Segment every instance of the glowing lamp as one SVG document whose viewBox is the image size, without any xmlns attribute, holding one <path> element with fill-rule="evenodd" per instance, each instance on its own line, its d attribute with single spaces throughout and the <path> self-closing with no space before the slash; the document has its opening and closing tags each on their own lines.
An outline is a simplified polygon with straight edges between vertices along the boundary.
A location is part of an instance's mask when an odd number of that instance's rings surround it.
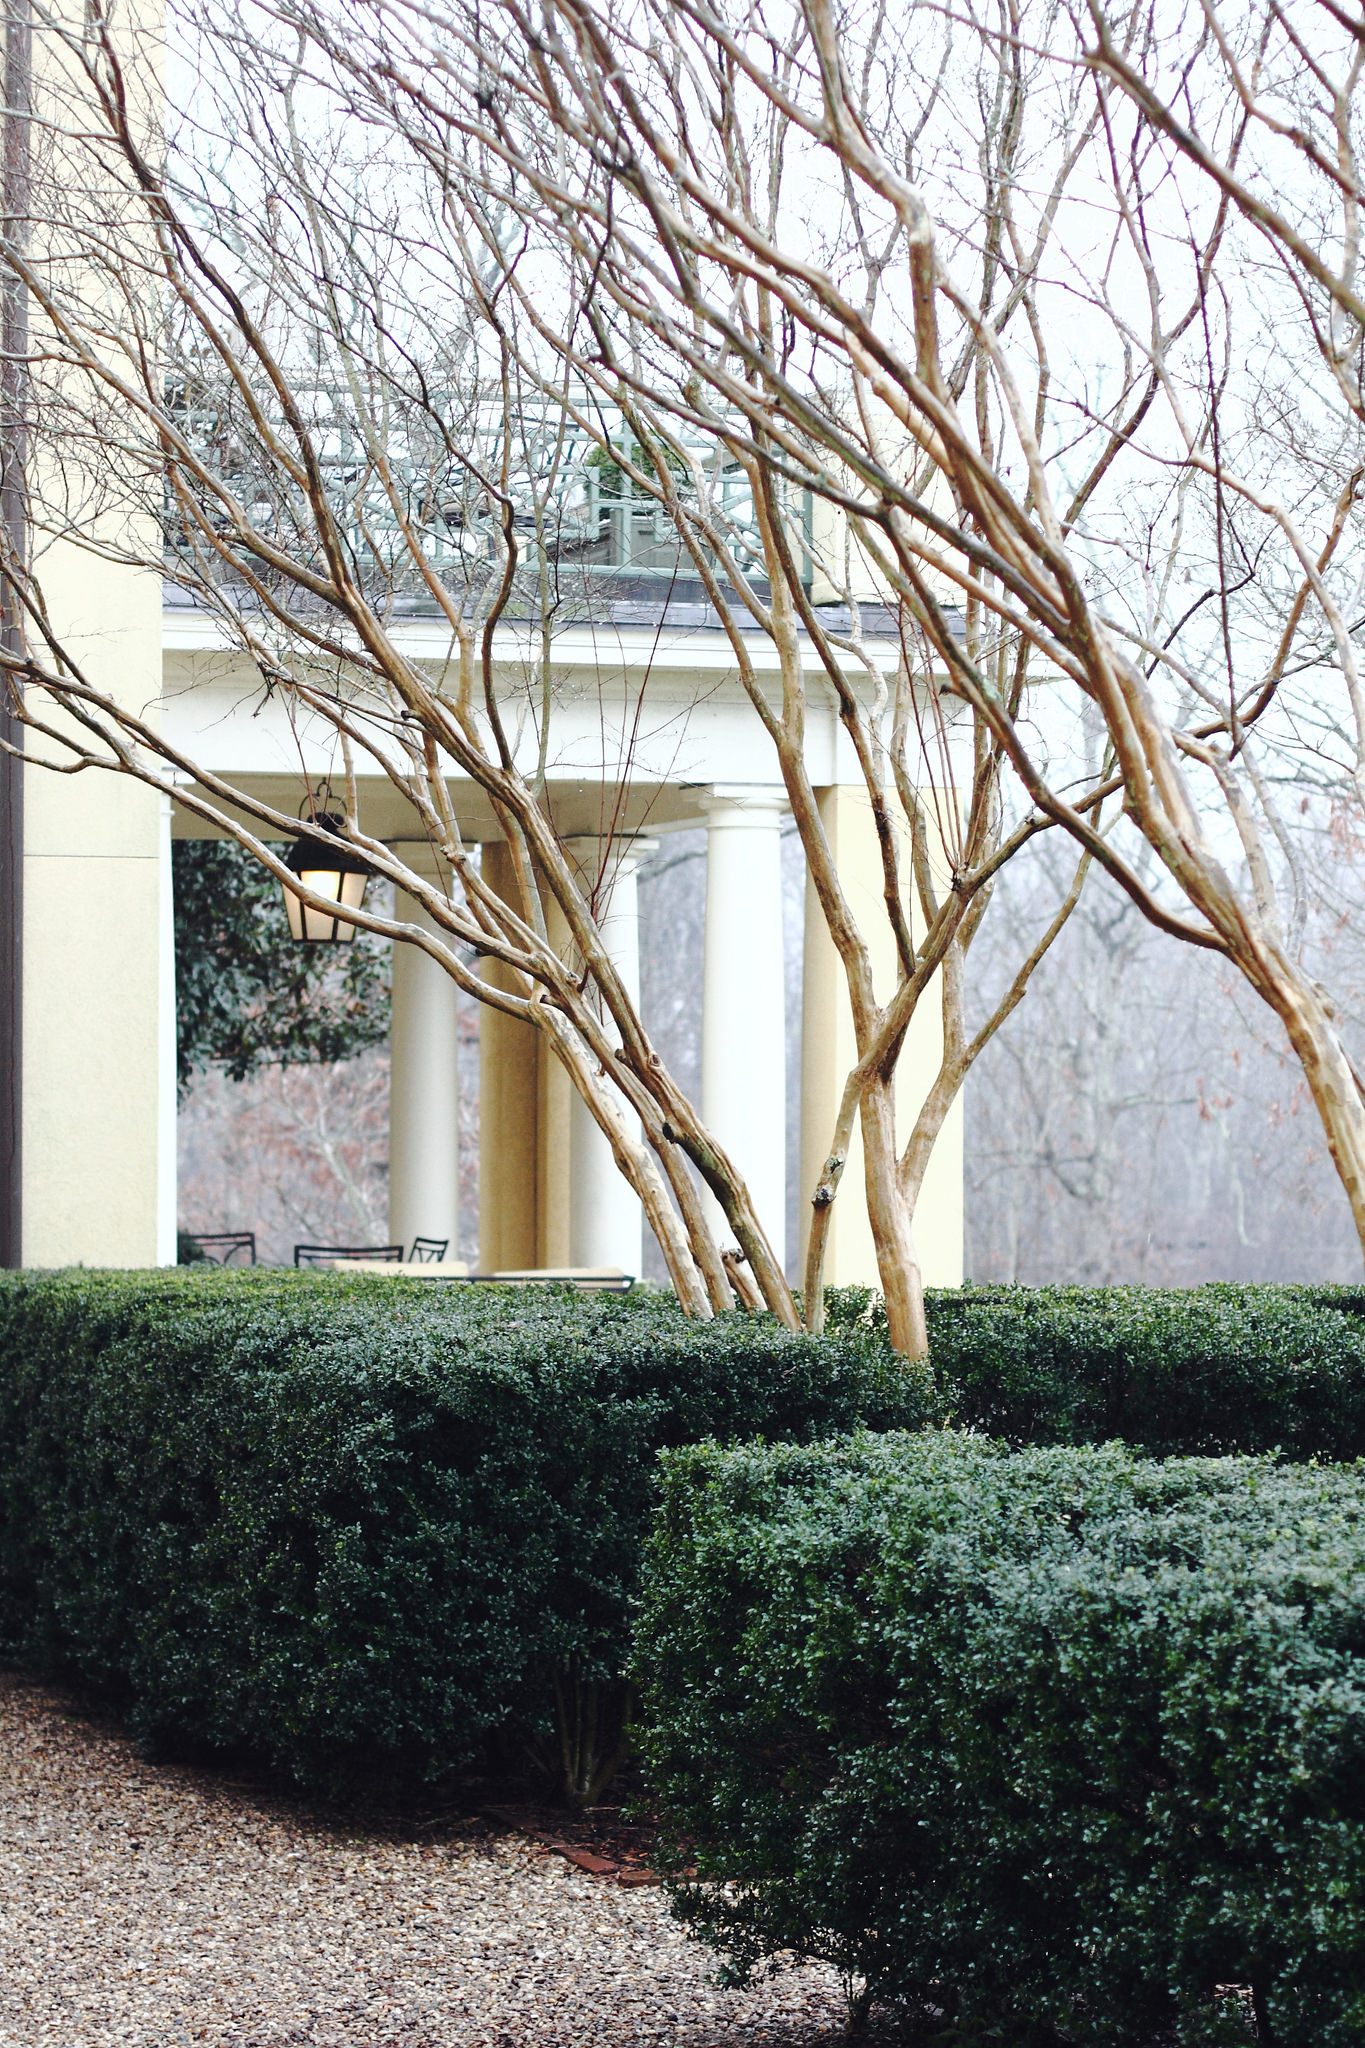
<svg viewBox="0 0 1365 2048">
<path fill-rule="evenodd" d="M 302 943 L 350 943 L 357 927 L 340 913 L 362 908 L 367 882 L 374 869 L 348 848 L 324 842 L 317 834 L 326 832 L 340 835 L 343 822 L 332 813 L 322 812 L 313 820 L 314 829 L 305 828 L 290 849 L 285 864 L 303 885 L 338 907 L 324 911 L 307 904 L 286 885 L 284 892 L 291 937 Z"/>
</svg>

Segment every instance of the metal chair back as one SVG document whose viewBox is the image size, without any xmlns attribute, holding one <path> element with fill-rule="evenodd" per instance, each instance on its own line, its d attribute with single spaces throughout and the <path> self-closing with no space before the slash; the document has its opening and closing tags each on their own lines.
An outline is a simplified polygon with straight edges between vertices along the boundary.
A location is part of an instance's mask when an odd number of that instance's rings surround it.
<svg viewBox="0 0 1365 2048">
<path fill-rule="evenodd" d="M 438 1239 L 420 1236 L 415 1237 L 410 1255 L 410 1262 L 416 1264 L 439 1263 L 444 1260 L 449 1247 L 449 1239 Z"/>
<path fill-rule="evenodd" d="M 200 1261 L 221 1266 L 233 1264 L 254 1266 L 257 1262 L 255 1233 L 251 1231 L 214 1233 L 180 1232 L 181 1241 L 193 1245 Z"/>
</svg>

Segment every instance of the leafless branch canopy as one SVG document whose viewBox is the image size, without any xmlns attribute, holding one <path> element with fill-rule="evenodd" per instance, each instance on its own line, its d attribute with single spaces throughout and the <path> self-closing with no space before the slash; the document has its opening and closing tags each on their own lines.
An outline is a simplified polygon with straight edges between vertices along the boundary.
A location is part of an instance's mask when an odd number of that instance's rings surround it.
<svg viewBox="0 0 1365 2048">
<path fill-rule="evenodd" d="M 14 666 L 36 742 L 153 779 L 181 771 L 186 804 L 279 867 L 266 841 L 290 823 L 175 752 L 73 660 L 43 602 L 43 544 L 73 537 L 135 564 L 159 559 L 351 770 L 345 834 L 432 913 L 447 942 L 414 933 L 467 989 L 547 1033 L 639 1191 L 682 1298 L 700 1309 L 732 1297 L 690 1170 L 718 1197 L 760 1299 L 794 1321 L 798 1313 L 738 1174 L 651 1049 L 549 801 L 563 630 L 601 617 L 606 572 L 645 569 L 727 634 L 735 673 L 770 738 L 849 994 L 857 1047 L 815 1202 L 805 1293 L 817 1322 L 825 1225 L 857 1122 L 879 1261 L 897 1342 L 923 1344 L 912 1218 L 930 1151 L 974 1058 L 1014 1007 L 1096 866 L 1162 931 L 1225 956 L 1287 1027 L 1365 1239 L 1365 1109 L 1326 996 L 1302 965 L 1308 901 L 1282 791 L 1357 807 L 1365 793 L 1365 712 L 1354 635 L 1363 597 L 1359 86 L 1365 26 L 1330 0 L 1268 0 L 1231 20 L 1014 0 L 960 10 L 787 0 L 760 13 L 707 0 L 385 0 L 197 5 L 177 22 L 174 74 L 193 79 L 164 138 L 134 33 L 105 15 L 34 14 L 49 118 L 35 125 L 34 217 L 3 248 L 34 309 L 26 408 L 42 457 L 32 465 L 27 647 Z M 982 1030 L 966 1030 L 966 961 L 1001 865 L 1040 830 L 1068 835 L 1075 851 L 1055 915 Z M 833 856 L 807 754 L 810 718 L 829 704 L 873 816 L 895 972 L 888 984 Z M 399 789 L 439 858 L 439 886 L 415 878 L 358 816 L 353 764 L 363 754 Z M 941 1070 L 899 1129 L 894 1072 L 915 1010 L 931 989 L 943 1015 Z M 447 789 L 453 774 L 481 791 L 510 850 L 515 889 L 494 890 L 467 845 Z M 401 622 L 419 611 L 444 622 L 450 658 L 435 666 L 404 653 Z M 604 837 L 625 832 L 633 750 L 627 718 Z M 515 723 L 503 678 L 510 637 L 523 652 Z"/>
</svg>

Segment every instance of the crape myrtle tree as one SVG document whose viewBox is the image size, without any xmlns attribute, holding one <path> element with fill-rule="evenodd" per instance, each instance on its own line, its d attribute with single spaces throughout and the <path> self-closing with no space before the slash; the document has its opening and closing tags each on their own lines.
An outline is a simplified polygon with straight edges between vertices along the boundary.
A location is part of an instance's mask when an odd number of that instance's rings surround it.
<svg viewBox="0 0 1365 2048">
<path fill-rule="evenodd" d="M 1358 811 L 1365 782 L 1365 706 L 1353 637 L 1362 591 L 1358 494 L 1362 472 L 1359 90 L 1365 21 L 1328 0 L 1237 10 L 1036 6 L 727 8 L 704 0 L 559 0 L 533 9 L 513 0 L 441 8 L 394 0 L 335 19 L 292 1 L 280 11 L 366 108 L 444 174 L 500 284 L 559 363 L 667 436 L 710 429 L 748 470 L 780 554 L 784 490 L 837 509 L 959 698 L 1008 761 L 1035 815 L 1065 829 L 1160 927 L 1226 957 L 1281 1022 L 1309 1086 L 1360 1235 L 1365 1233 L 1365 1110 L 1334 1002 L 1307 947 L 1313 908 L 1283 790 L 1314 784 L 1316 811 Z M 883 1048 L 894 1040 L 913 980 L 883 1013 L 861 1008 L 851 979 L 865 1054 L 851 1083 L 867 1142 L 869 1201 L 882 1239 L 913 1188 L 918 1129 L 891 1177 Z M 524 296 L 499 252 L 521 236 L 554 245 L 577 298 Z M 1105 743 L 1090 774 L 1060 729 L 1097 716 Z M 829 887 L 791 765 L 783 759 L 818 891 Z M 792 608 L 823 654 L 830 643 L 790 577 Z M 636 483 L 670 501 L 673 475 L 658 461 Z M 1110 795 L 1122 803 L 1123 832 L 1106 834 L 1095 810 Z M 1139 837 L 1157 858 L 1156 883 L 1132 845 Z M 896 835 L 884 828 L 890 899 Z"/>
<path fill-rule="evenodd" d="M 35 129 L 33 197 L 4 250 L 33 312 L 27 383 L 29 530 L 149 562 L 161 552 L 299 717 L 333 736 L 347 839 L 429 910 L 444 938 L 370 913 L 367 927 L 425 946 L 473 993 L 546 1031 L 642 1199 L 681 1298 L 702 1313 L 741 1294 L 797 1318 L 741 1179 L 655 1056 L 600 935 L 592 894 L 551 817 L 556 630 L 593 603 L 582 574 L 602 485 L 652 506 L 730 637 L 736 670 L 773 741 L 819 902 L 848 983 L 857 1047 L 815 1202 L 805 1295 L 817 1320 L 823 1231 L 856 1121 L 892 1337 L 907 1351 L 924 1345 L 912 1217 L 928 1153 L 973 1056 L 1013 1005 L 1095 861 L 1168 933 L 1226 956 L 1286 1027 L 1364 1236 L 1365 1111 L 1331 1003 L 1303 951 L 1309 909 L 1280 792 L 1285 759 L 1311 760 L 1324 804 L 1358 803 L 1364 714 L 1350 633 L 1358 557 L 1355 73 L 1360 38 L 1349 14 L 1313 5 L 1156 21 L 1142 10 L 782 6 L 756 12 L 658 0 L 323 7 L 291 1 L 188 25 L 202 86 L 168 156 L 140 96 L 134 38 L 94 10 L 78 26 L 34 13 L 54 115 Z M 16 675 L 34 737 L 155 782 L 193 774 L 180 799 L 282 873 L 265 837 L 291 822 L 183 759 L 88 676 L 45 614 L 38 547 L 10 568 L 26 622 Z M 965 960 L 1001 862 L 1043 829 L 1073 842 L 1058 913 L 974 1038 L 963 1021 Z M 832 698 L 877 824 L 896 985 L 873 987 L 873 936 L 854 918 L 806 771 L 806 719 Z M 445 890 L 424 882 L 364 830 L 354 763 L 365 753 L 403 790 L 444 862 Z M 908 1130 L 897 1127 L 895 1067 L 916 1007 L 931 994 L 944 1011 L 944 1063 Z M 506 835 L 516 887 L 500 895 L 469 854 L 445 786 L 451 770 L 480 787 Z M 436 671 L 401 654 L 392 623 L 415 591 L 448 621 L 452 658 Z M 520 628 L 532 759 L 515 739 L 494 673 L 512 627 Z M 868 656 L 861 608 L 870 591 L 891 608 L 902 656 L 890 678 Z M 708 1226 L 692 1172 L 717 1195 L 738 1251 L 727 1256 Z M 776 655 L 777 689 L 748 653 L 756 630 Z"/>
<path fill-rule="evenodd" d="M 601 872 L 586 872 L 553 815 L 559 633 L 595 616 L 604 539 L 642 496 L 668 560 L 699 577 L 731 641 L 737 673 L 775 745 L 821 903 L 848 976 L 859 1042 L 816 1203 L 805 1295 L 818 1328 L 824 1231 L 855 1119 L 861 1116 L 872 1218 L 894 1342 L 911 1353 L 926 1346 L 912 1210 L 929 1152 L 970 1062 L 1007 1015 L 1075 900 L 1090 852 L 1080 847 L 1048 930 L 1019 962 L 1003 999 L 969 1038 L 962 970 L 1001 864 L 1045 822 L 1008 801 L 1006 748 L 956 692 L 918 612 L 877 577 L 902 641 L 896 674 L 886 677 L 865 645 L 866 548 L 847 524 L 817 549 L 807 484 L 757 455 L 746 413 L 721 399 L 677 412 L 618 377 L 609 330 L 594 368 L 576 346 L 599 320 L 595 285 L 573 245 L 500 192 L 505 159 L 490 146 L 468 179 L 421 137 L 365 66 L 341 65 L 319 38 L 339 25 L 201 14 L 184 31 L 201 79 L 167 148 L 137 26 L 88 12 L 79 23 L 36 9 L 30 197 L 4 248 L 31 315 L 24 394 L 27 553 L 7 560 L 23 632 L 9 668 L 31 755 L 70 773 L 102 766 L 152 782 L 286 881 L 277 838 L 297 821 L 178 750 L 144 707 L 123 704 L 66 639 L 46 598 L 46 565 L 72 545 L 173 576 L 251 661 L 262 695 L 281 698 L 303 739 L 327 738 L 335 768 L 324 838 L 339 836 L 431 915 L 435 932 L 370 907 L 356 919 L 366 931 L 424 947 L 467 992 L 545 1033 L 640 1197 L 681 1301 L 703 1315 L 740 1300 L 801 1320 L 741 1177 L 656 1053 L 602 936 Z M 806 711 L 830 692 L 851 742 L 881 843 L 895 974 L 878 998 L 871 982 L 875 936 L 858 929 L 829 849 L 803 758 Z M 892 1080 L 910 1020 L 932 985 L 945 1022 L 943 1065 L 898 1153 Z M 402 792 L 440 865 L 435 884 L 367 830 L 360 793 L 364 765 Z M 453 775 L 476 785 L 506 839 L 511 882 L 502 886 L 468 844 L 448 788 Z M 970 605 L 953 626 L 1018 706 L 1029 652 L 1018 636 L 988 635 Z M 619 772 L 603 793 L 604 837 L 626 815 L 641 702 L 616 710 L 603 695 L 603 721 L 619 737 Z M 414 661 L 397 631 L 418 605 L 447 626 L 447 659 Z M 777 650 L 778 687 L 763 679 L 746 626 Z M 712 1231 L 698 1183 L 717 1197 L 733 1246 Z M 813 685 L 798 640 L 803 627 L 821 662 Z M 869 402 L 854 378 L 841 399 L 853 416 Z M 827 602 L 809 601 L 817 568 Z"/>
</svg>

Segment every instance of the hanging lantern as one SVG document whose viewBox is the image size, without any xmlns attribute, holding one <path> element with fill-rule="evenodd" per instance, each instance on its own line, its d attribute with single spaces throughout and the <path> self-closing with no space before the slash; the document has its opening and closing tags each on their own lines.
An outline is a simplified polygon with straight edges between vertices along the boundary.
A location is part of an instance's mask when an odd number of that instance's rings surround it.
<svg viewBox="0 0 1365 2048">
<path fill-rule="evenodd" d="M 370 865 L 348 848 L 325 843 L 316 832 L 341 833 L 342 821 L 332 813 L 322 812 L 313 821 L 316 831 L 305 827 L 287 855 L 285 864 L 310 890 L 336 904 L 339 910 L 359 910 L 363 904 L 367 882 L 374 871 Z M 303 943 L 350 943 L 355 937 L 356 925 L 334 911 L 323 911 L 305 903 L 286 885 L 284 892 L 291 937 Z"/>
</svg>

